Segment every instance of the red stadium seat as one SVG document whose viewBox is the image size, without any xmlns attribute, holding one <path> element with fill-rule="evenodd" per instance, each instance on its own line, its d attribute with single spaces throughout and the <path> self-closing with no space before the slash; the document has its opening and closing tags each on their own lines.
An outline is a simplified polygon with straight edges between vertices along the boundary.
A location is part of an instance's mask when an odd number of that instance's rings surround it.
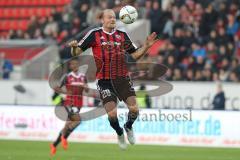
<svg viewBox="0 0 240 160">
<path fill-rule="evenodd" d="M 22 20 L 24 21 L 19 21 L 18 24 L 18 28 L 22 30 L 27 30 L 28 26 L 28 21 L 26 20 Z"/>
<path fill-rule="evenodd" d="M 65 5 L 71 2 L 71 0 L 0 0 L 0 6 L 7 6 L 12 7 L 17 6 L 15 7 L 24 6 L 52 6 Z"/>
<path fill-rule="evenodd" d="M 29 18 L 33 15 L 40 16 L 38 17 L 48 16 L 52 13 L 51 12 L 52 7 L 44 7 L 38 8 L 34 7 L 28 8 L 30 7 L 23 7 L 19 8 L 4 8 L 0 10 L 0 18 L 6 18 L 4 19 L 13 18 Z M 63 11 L 63 7 L 57 7 L 57 11 L 61 12 Z"/>
<path fill-rule="evenodd" d="M 0 23 L 0 30 L 6 30 L 4 31 L 8 30 L 12 30 L 10 29 L 16 30 L 20 29 L 22 30 L 26 30 L 28 26 L 28 22 L 29 24 L 28 20 L 1 20 Z"/>
<path fill-rule="evenodd" d="M 19 6 L 24 5 L 25 0 L 15 0 L 12 5 L 15 6 Z"/>
<path fill-rule="evenodd" d="M 18 9 L 19 15 L 18 13 L 19 18 L 26 18 L 30 16 L 27 14 L 27 10 L 24 8 L 20 8 L 22 9 Z"/>
<path fill-rule="evenodd" d="M 16 30 L 20 29 L 25 30 L 27 29 L 28 22 L 31 16 L 35 15 L 36 16 L 41 17 L 45 17 L 50 15 L 51 13 L 52 7 L 57 7 L 57 11 L 62 12 L 65 5 L 71 2 L 71 0 L 0 0 L 0 29 L 0 35 L 2 35 L 3 31 L 6 32 L 11 29 Z"/>
</svg>

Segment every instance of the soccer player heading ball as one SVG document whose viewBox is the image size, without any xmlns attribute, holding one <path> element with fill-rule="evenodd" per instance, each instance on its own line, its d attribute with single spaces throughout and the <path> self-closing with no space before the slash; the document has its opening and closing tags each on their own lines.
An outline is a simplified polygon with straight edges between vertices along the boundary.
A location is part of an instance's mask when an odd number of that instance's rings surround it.
<svg viewBox="0 0 240 160">
<path fill-rule="evenodd" d="M 128 75 L 127 64 L 125 61 L 125 56 L 127 55 L 132 59 L 137 60 L 146 54 L 147 50 L 152 46 L 157 39 L 156 32 L 149 35 L 141 48 L 137 49 L 133 44 L 126 32 L 116 29 L 116 17 L 114 11 L 110 9 L 103 10 L 102 21 L 102 27 L 97 28 L 90 30 L 80 42 L 74 40 L 69 43 L 69 46 L 71 46 L 71 52 L 73 56 L 77 56 L 87 49 L 92 47 L 93 54 L 95 61 L 97 69 L 96 76 L 98 80 L 97 84 L 101 99 L 106 110 L 111 127 L 115 130 L 118 136 L 118 143 L 120 148 L 125 149 L 127 147 L 124 136 L 124 130 L 126 131 L 128 140 L 130 144 L 135 144 L 135 139 L 132 125 L 137 118 L 139 111 L 136 102 L 136 97 L 134 89 L 132 87 L 130 79 Z M 129 110 L 127 122 L 124 125 L 124 129 L 120 127 L 119 122 L 117 116 L 117 99 L 122 100 L 125 102 Z"/>
</svg>

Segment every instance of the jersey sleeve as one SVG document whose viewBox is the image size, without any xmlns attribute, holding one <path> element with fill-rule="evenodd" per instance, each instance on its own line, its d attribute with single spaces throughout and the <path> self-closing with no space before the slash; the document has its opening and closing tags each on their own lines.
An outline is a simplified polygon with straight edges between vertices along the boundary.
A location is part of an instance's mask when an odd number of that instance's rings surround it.
<svg viewBox="0 0 240 160">
<path fill-rule="evenodd" d="M 91 30 L 79 41 L 78 46 L 80 48 L 84 51 L 87 49 L 92 47 L 95 41 L 94 34 L 95 33 Z"/>
<path fill-rule="evenodd" d="M 130 54 L 136 51 L 137 49 L 136 45 L 134 44 L 127 33 L 124 33 L 125 44 L 124 44 L 126 52 L 129 54 Z"/>
</svg>

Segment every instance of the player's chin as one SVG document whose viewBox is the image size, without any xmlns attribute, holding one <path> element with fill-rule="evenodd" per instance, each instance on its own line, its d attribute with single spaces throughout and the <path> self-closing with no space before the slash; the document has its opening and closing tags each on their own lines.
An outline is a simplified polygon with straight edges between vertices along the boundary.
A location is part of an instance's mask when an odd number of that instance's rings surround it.
<svg viewBox="0 0 240 160">
<path fill-rule="evenodd" d="M 114 29 L 116 27 L 116 23 L 112 23 L 111 25 L 110 23 L 110 27 Z"/>
</svg>

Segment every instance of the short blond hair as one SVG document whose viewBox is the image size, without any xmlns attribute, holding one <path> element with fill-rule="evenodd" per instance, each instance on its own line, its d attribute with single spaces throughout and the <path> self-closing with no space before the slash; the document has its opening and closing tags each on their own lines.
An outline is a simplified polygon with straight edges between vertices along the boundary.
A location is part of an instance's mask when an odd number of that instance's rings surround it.
<svg viewBox="0 0 240 160">
<path fill-rule="evenodd" d="M 101 19 L 102 18 L 103 18 L 105 13 L 109 12 L 113 12 L 115 15 L 115 12 L 111 9 L 106 9 L 102 11 Z"/>
</svg>

